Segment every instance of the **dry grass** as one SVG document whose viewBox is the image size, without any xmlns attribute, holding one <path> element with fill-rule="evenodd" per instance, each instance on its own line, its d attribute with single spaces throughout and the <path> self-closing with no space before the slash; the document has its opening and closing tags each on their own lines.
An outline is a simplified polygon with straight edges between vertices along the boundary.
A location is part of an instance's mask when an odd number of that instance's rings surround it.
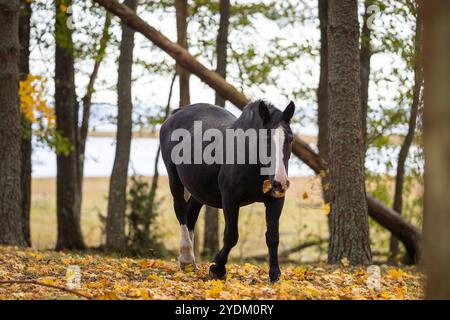
<svg viewBox="0 0 450 320">
<path fill-rule="evenodd" d="M 327 218 L 321 196 L 321 185 L 318 177 L 299 177 L 291 179 L 291 188 L 287 191 L 286 202 L 280 222 L 280 252 L 307 241 L 328 237 Z M 46 179 L 34 179 L 32 185 L 32 203 L 31 224 L 32 240 L 34 248 L 43 249 L 53 248 L 56 241 L 56 185 L 54 177 Z M 84 183 L 82 214 L 82 229 L 86 243 L 91 247 L 96 247 L 103 243 L 99 214 L 106 214 L 109 178 L 85 178 Z M 241 208 L 239 227 L 240 238 L 237 246 L 232 250 L 231 258 L 238 259 L 267 253 L 265 241 L 265 221 L 264 208 L 262 204 L 254 204 Z M 156 226 L 167 248 L 175 253 L 178 249 L 179 227 L 172 206 L 172 198 L 169 190 L 167 177 L 161 177 L 157 194 L 160 204 Z M 314 246 L 303 250 L 299 253 L 289 256 L 292 260 L 306 262 L 326 260 L 327 242 L 319 246 Z M 387 253 L 390 234 L 383 229 L 372 225 L 371 230 L 372 251 L 379 253 Z M 197 233 L 196 238 L 201 247 L 203 239 L 204 215 L 202 211 L 196 229 Z M 415 186 L 408 202 L 423 192 L 421 186 Z M 393 189 L 392 178 L 385 177 L 389 189 Z M 220 231 L 224 225 L 222 212 L 219 210 L 220 224 Z M 385 256 L 377 256 L 377 261 L 384 260 Z M 420 224 L 420 222 L 410 219 L 413 223 Z"/>
<path fill-rule="evenodd" d="M 280 244 L 280 250 L 287 249 L 310 238 L 327 237 L 327 230 L 326 217 L 321 198 L 320 184 L 318 178 L 293 178 L 287 194 L 286 203 L 281 220 L 280 231 L 281 235 Z M 32 202 L 31 225 L 33 247 L 41 249 L 52 248 L 56 241 L 56 184 L 54 178 L 33 179 L 32 188 Z M 83 188 L 82 229 L 87 245 L 95 247 L 102 243 L 101 223 L 98 214 L 106 214 L 109 178 L 85 178 Z M 232 253 L 233 258 L 240 258 L 266 253 L 265 236 L 265 218 L 262 204 L 255 204 L 241 208 L 239 226 L 240 238 L 237 246 Z M 157 196 L 161 201 L 157 223 L 157 227 L 168 249 L 177 250 L 179 237 L 179 230 L 178 223 L 172 208 L 172 199 L 169 191 L 167 177 L 161 177 Z M 310 248 L 301 253 L 303 260 L 317 260 L 324 257 L 325 253 L 315 248 Z M 201 213 L 198 224 L 198 237 L 202 243 L 203 233 L 204 215 Z M 223 229 L 223 217 L 220 211 L 220 229 Z"/>
</svg>

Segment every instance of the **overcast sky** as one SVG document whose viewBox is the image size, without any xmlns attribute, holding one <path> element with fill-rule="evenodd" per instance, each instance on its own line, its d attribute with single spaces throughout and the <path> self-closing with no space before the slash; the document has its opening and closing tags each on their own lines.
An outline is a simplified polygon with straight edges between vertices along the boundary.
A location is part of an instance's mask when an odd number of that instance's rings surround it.
<svg viewBox="0 0 450 320">
<path fill-rule="evenodd" d="M 317 17 L 316 0 L 300 1 L 296 9 L 300 22 L 291 25 L 282 20 L 277 22 L 271 21 L 260 15 L 256 15 L 251 19 L 254 29 L 244 28 L 238 30 L 230 29 L 229 41 L 236 50 L 242 50 L 254 44 L 259 55 L 263 55 L 270 51 L 272 38 L 282 37 L 287 46 L 294 44 L 311 50 L 312 54 L 308 54 L 299 49 L 298 59 L 290 63 L 286 70 L 279 70 L 275 65 L 271 74 L 276 80 L 276 85 L 244 87 L 244 93 L 252 99 L 266 98 L 282 109 L 293 99 L 297 106 L 296 118 L 299 122 L 294 129 L 297 133 L 312 135 L 317 134 L 315 90 L 319 77 L 319 66 L 318 51 L 320 40 L 319 23 Z M 33 2 L 32 31 L 31 72 L 48 77 L 48 101 L 53 104 L 54 41 L 53 30 L 54 9 L 51 0 L 39 0 Z M 378 53 L 373 56 L 371 61 L 372 77 L 370 88 L 370 105 L 373 110 L 380 110 L 384 108 L 399 108 L 394 99 L 402 89 L 392 76 L 393 69 L 397 68 L 409 79 L 412 75 L 402 71 L 405 63 L 398 56 L 388 53 Z M 133 70 L 133 102 L 141 114 L 154 114 L 160 108 L 166 106 L 171 74 L 156 74 L 135 63 Z M 102 104 L 100 114 L 114 115 L 116 111 L 117 60 L 119 51 L 117 45 L 112 44 L 108 46 L 106 55 L 100 69 L 92 102 Z M 76 1 L 73 10 L 75 47 L 80 48 L 98 41 L 103 23 L 103 17 L 81 10 Z M 141 4 L 138 9 L 138 15 L 173 41 L 177 40 L 174 8 L 164 13 L 160 10 L 150 10 Z M 148 63 L 173 65 L 174 61 L 140 34 L 136 32 L 134 59 Z M 195 44 L 202 39 L 216 39 L 217 27 L 209 29 L 206 34 L 199 31 L 198 23 L 194 21 L 189 24 L 188 33 L 192 53 L 209 68 L 215 67 L 211 52 L 199 52 Z M 93 64 L 93 58 L 76 58 L 76 87 L 79 100 L 85 94 L 85 90 Z M 214 91 L 193 75 L 191 81 L 191 102 L 214 103 Z M 391 18 L 381 12 L 374 15 L 373 34 L 389 32 L 384 26 L 389 24 Z M 403 37 L 410 37 L 413 32 L 413 23 L 407 22 L 394 24 Z M 238 71 L 235 63 L 229 63 L 228 72 L 228 80 L 239 88 Z M 118 18 L 114 18 L 111 29 L 116 39 L 120 41 L 121 30 Z M 171 106 L 176 109 L 178 102 L 178 86 L 175 84 Z M 226 108 L 239 116 L 239 110 L 227 102 Z M 305 93 L 294 97 L 288 93 L 302 89 Z M 374 73 L 378 77 L 387 79 L 374 84 Z M 108 130 L 114 130 L 114 124 L 101 127 Z M 254 2 L 242 0 L 238 3 Z M 380 44 L 374 41 L 375 48 Z M 387 1 L 388 5 L 396 2 Z M 381 155 L 380 162 L 384 161 Z M 400 132 L 405 129 L 400 127 Z M 218 15 L 215 18 L 218 23 Z"/>
<path fill-rule="evenodd" d="M 280 71 L 275 67 L 271 75 L 277 78 L 276 85 L 245 88 L 245 94 L 252 99 L 265 98 L 271 101 L 280 108 L 284 108 L 292 98 L 298 107 L 297 119 L 301 121 L 301 126 L 297 128 L 304 134 L 313 134 L 317 131 L 314 119 L 316 111 L 316 103 L 314 99 L 314 90 L 317 86 L 319 75 L 319 63 L 317 55 L 304 54 L 299 50 L 298 59 L 290 64 L 286 71 Z M 306 20 L 295 25 L 284 25 L 282 21 L 278 23 L 271 21 L 260 15 L 255 15 L 252 19 L 256 32 L 243 28 L 239 30 L 231 30 L 229 38 L 233 46 L 246 48 L 246 44 L 254 44 L 261 55 L 270 49 L 271 38 L 283 36 L 287 44 L 297 44 L 301 47 L 309 45 L 314 53 L 318 53 L 320 37 L 315 5 L 317 1 L 299 1 L 306 4 L 298 7 L 299 14 Z M 37 5 L 33 18 L 33 23 L 38 26 L 37 31 L 41 39 L 45 39 L 49 46 L 37 45 L 33 40 L 32 51 L 31 72 L 49 77 L 49 101 L 53 101 L 53 60 L 54 44 L 52 32 L 53 26 L 53 8 L 50 0 L 36 0 L 41 4 L 46 4 L 48 11 Z M 133 100 L 135 104 L 150 107 L 166 105 L 171 75 L 153 74 L 140 65 L 134 65 Z M 101 66 L 95 92 L 93 98 L 93 102 L 110 104 L 114 108 L 117 99 L 115 89 L 117 74 L 118 47 L 110 44 L 105 60 Z M 73 8 L 75 33 L 74 38 L 76 47 L 95 41 L 85 35 L 86 30 L 91 30 L 99 36 L 103 22 L 98 16 L 88 15 L 76 5 Z M 175 15 L 174 10 L 164 13 L 159 10 L 150 11 L 142 5 L 138 9 L 139 16 L 159 30 L 172 40 L 176 41 Z M 173 64 L 173 60 L 137 32 L 135 39 L 136 44 L 134 58 L 149 63 L 164 63 Z M 86 58 L 76 60 L 76 84 L 79 97 L 84 95 L 89 73 L 92 71 L 93 60 Z M 214 92 L 196 77 L 191 76 L 191 102 L 214 102 Z M 401 66 L 402 61 L 393 55 L 381 53 L 373 56 L 371 68 L 375 72 L 381 70 L 383 75 L 390 73 L 393 66 Z M 395 83 L 383 84 L 376 86 L 370 85 L 371 106 L 377 108 L 377 97 L 383 97 L 386 105 L 396 94 Z M 218 29 L 211 29 L 208 34 L 203 34 L 198 31 L 198 24 L 193 22 L 189 24 L 188 34 L 192 45 L 202 38 L 214 39 Z M 115 19 L 111 29 L 119 41 L 121 32 L 117 17 Z M 193 48 L 194 54 L 199 54 L 198 59 L 209 67 L 214 67 L 204 55 Z M 289 97 L 289 92 L 300 89 L 306 90 L 307 94 L 295 98 Z M 381 25 L 380 19 L 384 19 L 382 12 L 374 16 L 374 27 L 376 32 L 377 25 Z M 176 84 L 172 101 L 174 108 L 178 102 L 178 87 Z M 227 70 L 236 79 L 237 69 L 232 62 Z M 412 27 L 402 26 L 406 35 L 412 33 Z M 236 114 L 240 113 L 228 102 L 227 107 Z M 239 86 L 233 79 L 229 79 L 234 85 Z M 242 0 L 238 3 L 254 2 Z"/>
</svg>

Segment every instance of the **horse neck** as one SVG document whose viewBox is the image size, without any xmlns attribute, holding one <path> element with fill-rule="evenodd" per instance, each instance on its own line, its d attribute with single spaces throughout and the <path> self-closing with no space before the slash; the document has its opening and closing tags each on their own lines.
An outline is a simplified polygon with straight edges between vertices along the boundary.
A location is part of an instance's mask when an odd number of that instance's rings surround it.
<svg viewBox="0 0 450 320">
<path fill-rule="evenodd" d="M 250 119 L 244 118 L 242 116 L 238 118 L 230 125 L 230 128 L 235 129 L 243 129 L 244 131 L 248 129 L 254 129 L 256 130 L 263 129 L 263 127 L 259 120 Z"/>
</svg>

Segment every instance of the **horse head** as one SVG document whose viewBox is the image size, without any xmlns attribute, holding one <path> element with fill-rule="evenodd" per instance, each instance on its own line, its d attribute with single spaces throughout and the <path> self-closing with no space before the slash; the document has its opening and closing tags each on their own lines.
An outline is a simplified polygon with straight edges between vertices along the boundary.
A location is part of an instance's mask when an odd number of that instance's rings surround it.
<svg viewBox="0 0 450 320">
<path fill-rule="evenodd" d="M 288 172 L 288 163 L 292 150 L 293 134 L 290 125 L 295 109 L 295 104 L 291 101 L 283 112 L 279 110 L 269 103 L 261 100 L 257 104 L 257 113 L 263 129 L 262 132 L 267 136 L 259 137 L 267 141 L 267 148 L 271 160 L 269 164 L 264 164 L 263 167 L 269 167 L 267 178 L 264 182 L 262 188 L 264 193 L 270 193 L 271 196 L 278 198 L 284 197 L 285 193 L 289 187 Z"/>
</svg>

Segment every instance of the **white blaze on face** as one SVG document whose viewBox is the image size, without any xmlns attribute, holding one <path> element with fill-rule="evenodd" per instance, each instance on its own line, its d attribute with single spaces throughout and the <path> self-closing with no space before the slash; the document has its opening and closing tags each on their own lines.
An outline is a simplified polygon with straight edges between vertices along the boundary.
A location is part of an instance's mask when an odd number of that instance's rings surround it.
<svg viewBox="0 0 450 320">
<path fill-rule="evenodd" d="M 286 169 L 284 163 L 284 156 L 283 149 L 285 137 L 284 131 L 282 127 L 275 128 L 274 140 L 275 148 L 275 173 L 274 180 L 280 183 L 284 187 L 282 188 L 287 188 L 287 183 L 288 179 Z"/>
</svg>

